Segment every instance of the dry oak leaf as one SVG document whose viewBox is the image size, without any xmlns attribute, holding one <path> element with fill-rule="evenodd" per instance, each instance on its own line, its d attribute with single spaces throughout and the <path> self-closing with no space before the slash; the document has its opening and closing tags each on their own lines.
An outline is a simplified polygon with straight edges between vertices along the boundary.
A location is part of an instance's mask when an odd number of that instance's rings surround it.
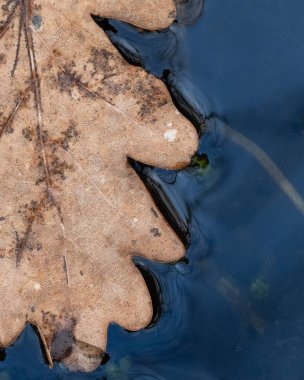
<svg viewBox="0 0 304 380">
<path fill-rule="evenodd" d="M 174 20 L 175 8 L 171 0 L 0 0 L 0 200 L 0 345 L 6 347 L 14 341 L 28 322 L 37 325 L 51 365 L 54 360 L 62 360 L 72 370 L 92 370 L 99 364 L 106 346 L 107 327 L 112 320 L 129 330 L 138 330 L 150 323 L 152 312 L 150 296 L 141 274 L 132 262 L 132 255 L 140 255 L 149 259 L 168 262 L 176 260 L 184 255 L 184 247 L 158 211 L 145 187 L 127 161 L 127 157 L 152 165 L 169 169 L 181 168 L 189 162 L 197 147 L 198 138 L 193 126 L 176 110 L 163 83 L 140 68 L 128 65 L 92 19 L 91 14 L 120 19 L 142 28 L 154 30 L 166 27 Z"/>
</svg>

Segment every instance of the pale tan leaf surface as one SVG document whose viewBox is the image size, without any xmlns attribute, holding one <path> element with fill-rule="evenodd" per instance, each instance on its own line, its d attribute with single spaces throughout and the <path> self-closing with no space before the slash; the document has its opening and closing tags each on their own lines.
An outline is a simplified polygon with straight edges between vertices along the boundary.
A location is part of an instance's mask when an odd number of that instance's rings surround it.
<svg viewBox="0 0 304 380">
<path fill-rule="evenodd" d="M 115 17 L 144 28 L 157 29 L 168 26 L 174 18 L 175 8 L 171 0 L 59 0 L 0 0 L 0 283 L 0 345 L 5 347 L 12 343 L 28 322 L 38 327 L 50 361 L 63 360 L 71 369 L 92 370 L 99 364 L 106 345 L 107 324 L 113 321 L 130 330 L 140 329 L 150 323 L 152 312 L 151 300 L 143 278 L 132 262 L 133 254 L 164 262 L 177 260 L 184 255 L 184 247 L 158 211 L 145 187 L 127 162 L 127 156 L 145 163 L 168 169 L 180 168 L 186 165 L 197 148 L 197 136 L 193 127 L 175 108 L 163 83 L 142 70 L 126 63 L 92 19 L 91 14 Z"/>
</svg>

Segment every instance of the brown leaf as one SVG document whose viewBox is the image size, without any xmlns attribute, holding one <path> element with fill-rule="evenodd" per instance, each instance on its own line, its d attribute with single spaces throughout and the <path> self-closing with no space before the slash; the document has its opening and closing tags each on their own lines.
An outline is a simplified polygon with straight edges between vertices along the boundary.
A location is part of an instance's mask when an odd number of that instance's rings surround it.
<svg viewBox="0 0 304 380">
<path fill-rule="evenodd" d="M 152 311 L 151 300 L 143 278 L 132 262 L 133 254 L 165 262 L 177 260 L 184 255 L 184 247 L 156 208 L 145 187 L 127 162 L 127 157 L 162 168 L 175 169 L 188 164 L 197 147 L 197 136 L 193 127 L 175 108 L 163 83 L 142 70 L 126 63 L 92 19 L 90 14 L 121 19 L 142 28 L 157 29 L 167 27 L 174 19 L 175 9 L 171 0 L 52 0 L 0 0 L 0 199 L 0 300 L 1 304 L 0 329 L 0 345 L 5 347 L 11 344 L 28 322 L 38 327 L 51 364 L 53 360 L 63 360 L 71 369 L 92 370 L 99 364 L 106 345 L 107 324 L 113 321 L 130 330 L 140 329 L 150 322 Z"/>
</svg>

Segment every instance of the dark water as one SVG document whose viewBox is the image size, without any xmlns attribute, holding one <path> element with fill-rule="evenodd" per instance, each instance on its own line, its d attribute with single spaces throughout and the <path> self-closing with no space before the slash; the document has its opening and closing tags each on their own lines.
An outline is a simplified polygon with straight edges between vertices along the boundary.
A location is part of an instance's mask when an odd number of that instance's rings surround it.
<svg viewBox="0 0 304 380">
<path fill-rule="evenodd" d="M 152 328 L 130 334 L 114 324 L 110 327 L 108 345 L 109 361 L 92 374 L 72 374 L 57 365 L 51 371 L 44 360 L 37 335 L 29 326 L 11 348 L 0 352 L 0 380 L 38 379 L 177 380 L 304 380 L 304 215 L 299 196 L 304 194 L 304 3 L 300 0 L 206 0 L 200 17 L 198 0 L 191 0 L 180 9 L 179 22 L 163 33 L 140 33 L 130 27 L 111 21 L 112 29 L 107 32 L 130 59 L 167 81 L 180 107 L 198 125 L 206 118 L 198 153 L 204 154 L 201 167 L 197 165 L 179 173 L 135 166 L 154 194 L 168 208 L 166 214 L 185 238 L 190 234 L 191 242 L 187 252 L 188 261 L 168 265 L 139 261 L 155 275 L 161 290 L 162 312 L 159 320 Z"/>
</svg>

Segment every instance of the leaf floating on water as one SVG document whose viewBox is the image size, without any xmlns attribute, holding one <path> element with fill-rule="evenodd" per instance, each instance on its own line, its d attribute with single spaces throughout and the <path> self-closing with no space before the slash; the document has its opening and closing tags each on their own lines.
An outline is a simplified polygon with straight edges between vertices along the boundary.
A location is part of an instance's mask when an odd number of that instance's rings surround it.
<svg viewBox="0 0 304 380">
<path fill-rule="evenodd" d="M 0 107 L 0 216 L 0 299 L 1 305 L 0 328 L 0 346 L 5 347 L 12 343 L 28 322 L 36 325 L 44 343 L 50 363 L 61 359 L 70 369 L 88 371 L 96 368 L 105 354 L 107 326 L 112 320 L 130 331 L 147 326 L 152 316 L 151 300 L 143 278 L 132 262 L 132 255 L 140 255 L 154 260 L 171 262 L 184 256 L 184 247 L 173 231 L 159 213 L 150 195 L 127 161 L 128 156 L 144 163 L 169 169 L 181 168 L 189 163 L 197 147 L 198 140 L 194 127 L 175 108 L 164 84 L 140 68 L 128 65 L 91 18 L 91 14 L 117 18 L 145 29 L 155 30 L 167 27 L 175 18 L 175 9 L 171 0 L 125 0 L 107 1 L 72 0 L 47 2 L 40 0 L 0 0 L 0 70 L 1 74 Z"/>
</svg>

